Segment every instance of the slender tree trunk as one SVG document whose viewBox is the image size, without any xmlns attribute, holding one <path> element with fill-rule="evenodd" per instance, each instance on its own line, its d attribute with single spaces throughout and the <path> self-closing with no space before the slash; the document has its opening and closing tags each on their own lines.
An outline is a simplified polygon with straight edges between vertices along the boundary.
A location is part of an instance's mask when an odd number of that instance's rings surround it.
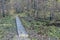
<svg viewBox="0 0 60 40">
<path fill-rule="evenodd" d="M 2 0 L 2 13 L 3 17 L 5 17 L 4 6 L 4 0 Z"/>
</svg>

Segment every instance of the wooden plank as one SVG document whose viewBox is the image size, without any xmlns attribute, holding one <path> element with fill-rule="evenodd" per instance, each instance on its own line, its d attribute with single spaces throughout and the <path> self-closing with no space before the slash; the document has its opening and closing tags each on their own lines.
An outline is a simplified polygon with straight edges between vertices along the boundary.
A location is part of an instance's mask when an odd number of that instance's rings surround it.
<svg viewBox="0 0 60 40">
<path fill-rule="evenodd" d="M 18 35 L 20 40 L 31 40 L 27 37 L 29 36 L 22 24 L 21 21 L 17 15 L 16 19 L 17 29 Z"/>
</svg>

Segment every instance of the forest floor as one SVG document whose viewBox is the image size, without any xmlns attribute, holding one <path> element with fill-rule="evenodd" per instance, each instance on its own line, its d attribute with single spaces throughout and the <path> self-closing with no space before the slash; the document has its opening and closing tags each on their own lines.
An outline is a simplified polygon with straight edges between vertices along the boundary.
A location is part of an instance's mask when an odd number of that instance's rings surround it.
<svg viewBox="0 0 60 40">
<path fill-rule="evenodd" d="M 55 40 L 57 38 L 59 39 L 60 38 L 60 27 L 57 27 L 53 25 L 52 26 L 48 26 L 46 25 L 46 22 L 37 21 L 33 19 L 32 20 L 30 20 L 30 17 L 27 16 L 25 13 L 23 13 L 19 15 L 22 22 L 22 23 L 26 29 L 29 35 L 30 35 L 31 40 L 42 40 L 42 36 L 44 36 L 44 38 L 43 39 L 45 39 L 48 40 L 48 38 L 51 38 L 51 40 Z M 30 20 L 30 21 L 29 20 Z M 53 39 L 54 38 L 54 39 Z"/>
<path fill-rule="evenodd" d="M 12 39 L 16 40 L 14 39 L 17 34 L 16 30 L 15 19 L 15 18 L 11 16 L 7 16 L 3 18 L 0 18 L 0 40 L 14 40 Z"/>
<path fill-rule="evenodd" d="M 57 27 L 53 25 L 54 26 L 48 26 L 47 27 L 46 22 L 37 21 L 33 19 L 30 21 L 28 20 L 32 19 L 25 14 L 26 13 L 20 13 L 22 14 L 18 14 L 22 22 L 22 23 L 26 29 L 26 30 L 30 36 L 28 36 L 32 39 L 30 40 L 40 40 L 42 37 L 42 35 L 48 38 L 48 36 L 51 37 L 56 38 L 54 37 L 59 38 L 60 38 L 60 27 Z M 18 39 L 17 34 L 16 26 L 15 21 L 15 17 L 17 14 L 12 15 L 14 16 L 7 16 L 3 18 L 0 18 L 0 40 L 17 40 Z"/>
</svg>

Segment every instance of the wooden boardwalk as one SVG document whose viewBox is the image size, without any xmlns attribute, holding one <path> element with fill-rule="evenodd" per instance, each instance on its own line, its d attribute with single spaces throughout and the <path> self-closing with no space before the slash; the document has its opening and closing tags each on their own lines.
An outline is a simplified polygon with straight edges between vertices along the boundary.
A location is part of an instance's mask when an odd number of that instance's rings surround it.
<svg viewBox="0 0 60 40">
<path fill-rule="evenodd" d="M 18 40 L 31 40 L 27 37 L 29 36 L 22 24 L 21 21 L 17 15 L 16 20 L 17 28 L 18 36 Z"/>
</svg>

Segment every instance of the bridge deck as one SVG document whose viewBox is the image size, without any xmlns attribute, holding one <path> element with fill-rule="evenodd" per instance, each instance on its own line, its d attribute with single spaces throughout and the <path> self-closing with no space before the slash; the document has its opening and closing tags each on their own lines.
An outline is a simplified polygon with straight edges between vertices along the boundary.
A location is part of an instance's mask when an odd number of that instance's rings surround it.
<svg viewBox="0 0 60 40">
<path fill-rule="evenodd" d="M 20 17 L 16 17 L 16 19 L 17 29 L 19 40 L 31 40 L 27 37 L 29 36 L 22 24 L 20 19 L 18 18 Z"/>
</svg>

